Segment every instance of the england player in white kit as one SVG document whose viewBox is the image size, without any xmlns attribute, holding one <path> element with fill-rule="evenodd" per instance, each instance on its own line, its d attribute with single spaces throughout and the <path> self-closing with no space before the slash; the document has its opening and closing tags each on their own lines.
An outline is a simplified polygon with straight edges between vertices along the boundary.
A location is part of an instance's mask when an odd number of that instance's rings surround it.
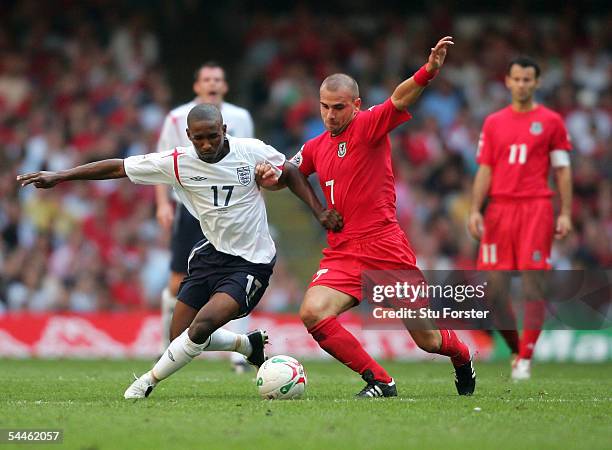
<svg viewBox="0 0 612 450">
<path fill-rule="evenodd" d="M 171 327 L 172 342 L 152 369 L 134 381 L 123 396 L 127 399 L 147 397 L 157 383 L 180 369 L 203 351 L 235 351 L 244 355 L 251 364 L 259 367 L 265 360 L 266 333 L 260 329 L 248 334 L 239 334 L 220 328 L 229 321 L 250 313 L 259 301 L 268 284 L 275 260 L 276 250 L 268 230 L 264 201 L 255 179 L 255 167 L 264 163 L 278 168 L 281 180 L 309 206 L 321 224 L 329 230 L 339 231 L 342 227 L 342 219 L 335 210 L 325 210 L 316 197 L 305 177 L 275 149 L 255 139 L 227 137 L 221 114 L 213 104 L 199 104 L 189 112 L 187 132 L 193 145 L 189 147 L 178 147 L 170 151 L 96 162 L 59 172 L 37 172 L 16 177 L 23 186 L 31 184 L 39 188 L 50 188 L 63 181 L 83 179 L 105 179 L 126 177 L 138 184 L 167 184 L 172 186 L 192 214 L 197 217 L 206 238 L 196 245 L 190 254 L 188 274 L 181 284 Z"/>
<path fill-rule="evenodd" d="M 211 103 L 220 108 L 229 135 L 235 137 L 250 138 L 254 137 L 253 121 L 249 112 L 245 109 L 224 101 L 224 97 L 228 89 L 223 68 L 215 62 L 210 61 L 201 65 L 195 72 L 193 88 L 196 97 L 192 101 L 175 108 L 167 114 L 157 143 L 157 152 L 163 152 L 178 147 L 190 146 L 191 143 L 185 131 L 187 127 L 187 116 L 190 110 L 199 103 Z M 194 245 L 204 238 L 197 218 L 192 215 L 175 194 L 176 209 L 169 198 L 167 185 L 157 185 L 156 190 L 157 218 L 159 223 L 166 232 L 171 232 L 170 248 L 171 252 L 170 273 L 168 284 L 162 293 L 161 304 L 162 328 L 162 351 L 169 344 L 170 326 L 180 284 L 187 273 L 187 260 Z M 248 367 L 239 353 L 231 353 L 232 366 L 237 373 L 243 372 Z M 245 317 L 232 323 L 230 328 L 237 333 L 245 333 L 249 328 L 249 319 Z"/>
</svg>

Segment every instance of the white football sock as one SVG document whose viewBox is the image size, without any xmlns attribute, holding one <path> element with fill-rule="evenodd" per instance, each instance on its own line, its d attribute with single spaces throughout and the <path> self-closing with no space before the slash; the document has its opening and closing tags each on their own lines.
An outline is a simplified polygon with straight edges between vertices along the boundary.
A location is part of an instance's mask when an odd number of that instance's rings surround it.
<svg viewBox="0 0 612 450">
<path fill-rule="evenodd" d="M 170 343 L 169 339 L 170 331 L 170 327 L 177 298 L 172 295 L 168 287 L 167 287 L 162 291 L 161 302 L 162 332 L 162 339 L 161 346 L 162 350 L 167 348 Z"/>
<path fill-rule="evenodd" d="M 238 334 L 246 334 L 250 328 L 250 316 L 246 316 L 237 320 L 233 320 L 226 325 L 225 328 Z M 230 354 L 230 359 L 233 364 L 244 363 L 244 358 L 240 353 L 234 352 Z"/>
<path fill-rule="evenodd" d="M 247 336 L 242 334 L 237 334 L 224 328 L 220 328 L 213 333 L 206 341 L 204 344 L 204 351 L 227 351 L 238 352 L 249 357 L 253 349 Z"/>
<path fill-rule="evenodd" d="M 152 375 L 158 380 L 163 380 L 183 367 L 202 352 L 205 344 L 197 344 L 191 341 L 188 335 L 188 330 L 185 330 L 182 334 L 172 341 L 157 363 L 156 363 L 151 371 Z"/>
<path fill-rule="evenodd" d="M 226 329 L 234 332 L 240 334 L 245 334 L 249 331 L 250 327 L 250 316 L 246 316 L 229 322 L 223 327 Z"/>
</svg>

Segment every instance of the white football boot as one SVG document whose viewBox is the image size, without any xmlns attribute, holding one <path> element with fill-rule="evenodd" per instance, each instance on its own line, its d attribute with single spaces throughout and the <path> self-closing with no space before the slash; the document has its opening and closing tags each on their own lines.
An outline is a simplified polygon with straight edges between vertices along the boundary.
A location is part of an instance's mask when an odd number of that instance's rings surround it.
<svg viewBox="0 0 612 450">
<path fill-rule="evenodd" d="M 144 398 L 149 396 L 155 386 L 150 372 L 148 372 L 139 377 L 139 378 L 134 375 L 135 380 L 133 382 L 127 389 L 124 394 L 124 399 L 139 399 Z"/>
<path fill-rule="evenodd" d="M 529 359 L 516 358 L 513 363 L 512 366 L 511 378 L 515 381 L 520 381 L 529 380 L 531 377 L 531 360 Z"/>
</svg>

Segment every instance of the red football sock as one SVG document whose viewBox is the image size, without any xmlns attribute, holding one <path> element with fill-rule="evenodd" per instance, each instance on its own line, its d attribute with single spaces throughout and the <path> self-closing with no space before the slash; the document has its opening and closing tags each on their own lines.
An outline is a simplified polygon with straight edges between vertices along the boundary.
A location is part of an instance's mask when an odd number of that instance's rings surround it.
<svg viewBox="0 0 612 450">
<path fill-rule="evenodd" d="M 545 318 L 546 306 L 545 301 L 541 300 L 535 301 L 527 301 L 525 304 L 522 340 L 521 338 L 520 344 L 519 357 L 523 359 L 531 359 L 536 343 L 541 331 Z"/>
<path fill-rule="evenodd" d="M 452 362 L 455 367 L 461 366 L 469 362 L 470 356 L 469 348 L 460 340 L 453 330 L 447 330 L 441 329 L 440 331 L 442 338 L 442 343 L 440 349 L 437 353 L 450 357 Z"/>
<path fill-rule="evenodd" d="M 336 317 L 329 317 L 307 330 L 318 343 L 322 349 L 357 373 L 362 374 L 366 370 L 371 370 L 376 380 L 381 382 L 388 383 L 392 380 L 384 368 L 377 363 L 363 348 L 357 339 L 337 321 Z"/>
</svg>

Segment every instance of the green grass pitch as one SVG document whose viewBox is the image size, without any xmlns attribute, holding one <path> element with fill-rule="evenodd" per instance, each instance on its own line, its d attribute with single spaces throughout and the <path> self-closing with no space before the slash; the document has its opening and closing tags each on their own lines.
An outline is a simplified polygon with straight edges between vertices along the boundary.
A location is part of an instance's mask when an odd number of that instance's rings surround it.
<svg viewBox="0 0 612 450">
<path fill-rule="evenodd" d="M 263 401 L 258 398 L 253 375 L 233 375 L 225 361 L 196 361 L 157 387 L 149 399 L 141 401 L 125 401 L 121 396 L 131 380 L 131 372 L 142 373 L 151 365 L 145 361 L 78 361 L 0 360 L 0 428 L 63 428 L 65 442 L 61 445 L 12 445 L 0 444 L 0 448 L 141 449 L 167 448 L 188 449 L 325 449 L 464 448 L 468 449 L 499 448 L 533 449 L 562 448 L 612 448 L 612 364 L 581 365 L 565 364 L 539 364 L 534 367 L 532 381 L 515 385 L 508 379 L 509 369 L 506 363 L 477 363 L 478 384 L 476 395 L 467 398 L 456 396 L 450 364 L 434 362 L 414 363 L 389 362 L 385 364 L 397 381 L 400 397 L 395 399 L 353 400 L 353 396 L 364 384 L 358 377 L 336 362 L 305 362 L 309 382 L 305 398 L 294 401 Z"/>
</svg>

